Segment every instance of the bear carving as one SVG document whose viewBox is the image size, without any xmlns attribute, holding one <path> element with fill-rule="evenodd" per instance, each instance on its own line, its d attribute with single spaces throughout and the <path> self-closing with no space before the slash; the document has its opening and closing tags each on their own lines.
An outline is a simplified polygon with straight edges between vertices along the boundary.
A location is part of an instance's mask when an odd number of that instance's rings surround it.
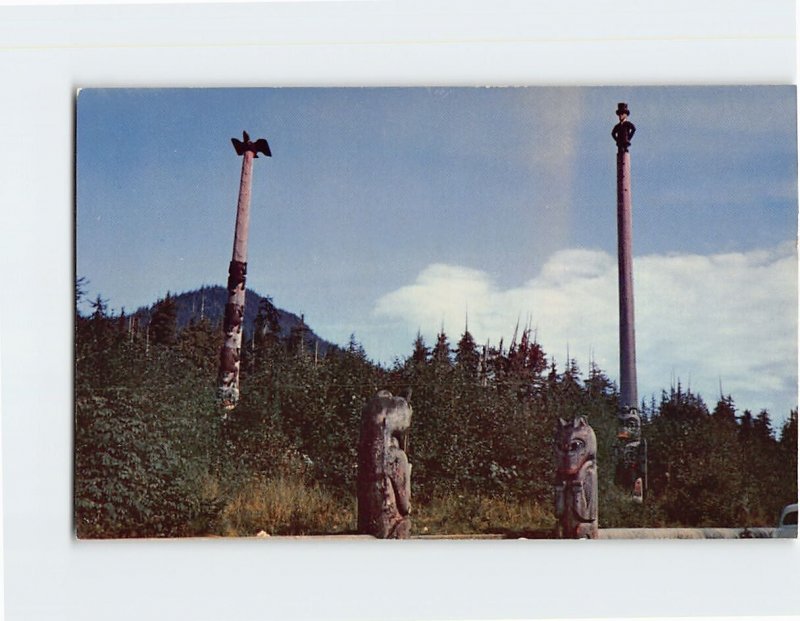
<svg viewBox="0 0 800 621">
<path fill-rule="evenodd" d="M 406 454 L 412 411 L 408 401 L 409 394 L 394 397 L 389 391 L 381 390 L 365 404 L 361 416 L 361 426 L 358 453 L 358 475 L 357 486 L 358 508 L 358 533 L 369 534 L 381 539 L 405 539 L 409 537 L 411 528 L 410 509 L 411 490 L 410 485 L 411 465 Z"/>
<path fill-rule="evenodd" d="M 555 496 L 555 513 L 558 520 L 558 529 L 560 538 L 598 538 L 598 485 L 596 463 L 597 444 L 595 433 L 584 417 L 576 417 L 571 423 L 559 418 L 555 435 L 556 481 L 554 486 Z"/>
</svg>

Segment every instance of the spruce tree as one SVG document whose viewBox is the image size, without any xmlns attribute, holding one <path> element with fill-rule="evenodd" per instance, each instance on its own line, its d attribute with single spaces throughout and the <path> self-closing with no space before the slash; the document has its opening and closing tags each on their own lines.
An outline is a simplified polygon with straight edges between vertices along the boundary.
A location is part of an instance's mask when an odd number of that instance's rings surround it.
<svg viewBox="0 0 800 621">
<path fill-rule="evenodd" d="M 154 344 L 172 345 L 176 343 L 177 335 L 177 304 L 174 297 L 168 292 L 165 298 L 156 303 L 153 310 L 150 322 L 150 338 Z"/>
<path fill-rule="evenodd" d="M 712 417 L 718 422 L 730 425 L 736 425 L 736 411 L 732 397 L 729 395 L 725 397 L 721 396 L 712 413 Z"/>
<path fill-rule="evenodd" d="M 462 369 L 468 374 L 472 375 L 476 375 L 480 358 L 480 354 L 478 353 L 475 340 L 467 328 L 458 343 L 455 355 L 455 361 L 457 366 Z"/>
<path fill-rule="evenodd" d="M 418 365 L 427 363 L 430 355 L 430 350 L 426 345 L 423 337 L 419 331 L 413 345 L 413 352 L 411 357 L 413 362 Z"/>
<path fill-rule="evenodd" d="M 290 331 L 289 342 L 289 351 L 297 355 L 305 355 L 306 351 L 308 334 L 310 330 L 304 320 L 304 315 L 301 315 L 299 322 L 292 327 Z"/>
<path fill-rule="evenodd" d="M 279 341 L 280 333 L 280 317 L 278 309 L 274 305 L 271 297 L 265 296 L 260 300 L 258 312 L 255 321 L 255 340 L 257 346 L 270 345 L 275 345 Z"/>
<path fill-rule="evenodd" d="M 794 452 L 796 457 L 798 442 L 798 412 L 796 409 L 791 411 L 788 418 L 782 426 L 779 441 L 781 446 L 789 452 L 789 453 Z"/>
<path fill-rule="evenodd" d="M 437 336 L 437 341 L 433 349 L 432 356 L 433 362 L 444 365 L 452 365 L 451 352 L 447 336 L 443 329 Z"/>
</svg>

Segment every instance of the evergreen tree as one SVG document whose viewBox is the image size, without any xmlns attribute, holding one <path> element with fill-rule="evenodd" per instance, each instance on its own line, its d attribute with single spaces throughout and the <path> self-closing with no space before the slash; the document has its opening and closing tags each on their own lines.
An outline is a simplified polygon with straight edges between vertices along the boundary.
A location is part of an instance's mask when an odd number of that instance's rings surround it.
<svg viewBox="0 0 800 621">
<path fill-rule="evenodd" d="M 80 315 L 78 309 L 80 305 L 86 294 L 86 288 L 88 285 L 88 280 L 84 277 L 77 277 L 75 283 L 75 310 L 76 316 Z"/>
<path fill-rule="evenodd" d="M 576 360 L 574 358 L 569 360 L 568 364 L 561 378 L 561 382 L 564 391 L 573 395 L 579 394 L 581 389 L 581 385 L 580 381 L 581 377 L 581 372 Z"/>
<path fill-rule="evenodd" d="M 798 439 L 798 412 L 796 408 L 790 412 L 788 419 L 787 419 L 782 426 L 779 441 L 781 446 L 791 453 L 792 452 L 797 453 Z"/>
<path fill-rule="evenodd" d="M 791 411 L 788 418 L 781 427 L 779 445 L 778 470 L 784 474 L 780 478 L 777 499 L 785 504 L 792 502 L 797 502 L 798 495 L 797 478 L 792 474 L 797 472 L 798 462 L 798 413 L 796 409 Z"/>
<path fill-rule="evenodd" d="M 451 355 L 451 351 L 447 337 L 443 329 L 437 336 L 437 341 L 432 352 L 432 361 L 437 364 L 444 365 L 452 365 Z"/>
<path fill-rule="evenodd" d="M 93 311 L 91 317 L 94 320 L 102 320 L 108 318 L 108 301 L 102 298 L 100 294 L 98 294 L 95 300 L 91 302 L 91 306 Z"/>
<path fill-rule="evenodd" d="M 668 394 L 664 391 L 659 412 L 648 425 L 645 434 L 648 440 L 649 475 L 651 502 L 655 501 L 663 514 L 667 524 L 690 526 L 730 526 L 748 522 L 752 503 L 745 492 L 746 483 L 736 428 L 725 424 L 724 420 L 710 415 L 702 399 L 690 391 L 683 391 L 680 385 Z"/>
<path fill-rule="evenodd" d="M 296 355 L 304 355 L 308 346 L 308 334 L 310 330 L 304 320 L 304 315 L 301 315 L 299 322 L 291 328 L 289 339 L 289 351 Z"/>
<path fill-rule="evenodd" d="M 745 409 L 739 422 L 739 439 L 744 442 L 748 442 L 752 439 L 754 432 L 754 420 L 751 412 L 749 409 Z"/>
<path fill-rule="evenodd" d="M 358 360 L 365 363 L 368 362 L 366 351 L 361 343 L 356 340 L 355 333 L 351 333 L 348 344 L 347 351 L 348 354 Z"/>
<path fill-rule="evenodd" d="M 419 365 L 423 365 L 427 363 L 430 355 L 430 350 L 426 345 L 423 337 L 419 331 L 418 332 L 413 345 L 413 352 L 411 358 L 414 364 Z"/>
<path fill-rule="evenodd" d="M 661 416 L 679 421 L 689 421 L 693 419 L 701 419 L 709 415 L 708 408 L 700 396 L 695 394 L 690 390 L 684 391 L 679 381 L 677 387 L 672 387 L 669 394 L 663 393 L 662 400 L 659 410 Z"/>
<path fill-rule="evenodd" d="M 274 345 L 278 343 L 280 336 L 280 318 L 278 310 L 274 305 L 271 297 L 265 296 L 260 300 L 258 313 L 255 320 L 255 341 L 257 346 Z"/>
<path fill-rule="evenodd" d="M 221 331 L 215 329 L 206 317 L 197 321 L 191 321 L 189 325 L 180 332 L 177 339 L 178 349 L 187 359 L 191 360 L 193 364 L 209 373 L 217 371 L 218 367 L 219 353 L 222 343 L 222 336 Z"/>
<path fill-rule="evenodd" d="M 770 443 L 774 442 L 775 439 L 771 421 L 768 411 L 764 409 L 760 411 L 753 423 L 753 432 L 756 439 L 761 442 Z"/>
<path fill-rule="evenodd" d="M 585 387 L 591 397 L 596 397 L 594 398 L 613 394 L 615 387 L 613 383 L 594 361 L 591 361 L 589 375 L 585 382 Z M 642 406 L 642 416 L 645 417 L 645 408 Z"/>
<path fill-rule="evenodd" d="M 518 345 L 515 340 L 509 350 L 508 357 L 508 371 L 517 378 L 526 381 L 532 381 L 539 378 L 540 376 L 547 367 L 546 359 L 540 346 L 536 340 L 531 340 L 531 330 L 527 328 L 523 331 Z"/>
<path fill-rule="evenodd" d="M 106 351 L 119 336 L 114 318 L 108 311 L 108 301 L 98 294 L 95 300 L 89 303 L 93 311 L 87 320 L 81 317 L 76 317 L 76 338 L 81 348 L 88 347 L 94 351 L 102 353 Z"/>
<path fill-rule="evenodd" d="M 480 358 L 480 354 L 478 353 L 475 341 L 468 329 L 467 328 L 458 343 L 455 355 L 455 359 L 456 365 L 465 371 L 469 375 L 475 377 L 477 374 Z"/>
<path fill-rule="evenodd" d="M 173 296 L 168 292 L 165 298 L 157 302 L 154 307 L 151 317 L 149 329 L 150 337 L 151 341 L 155 344 L 170 345 L 175 345 L 177 338 L 177 305 Z"/>
<path fill-rule="evenodd" d="M 712 413 L 712 417 L 718 422 L 732 426 L 736 424 L 736 412 L 734 402 L 731 396 L 729 395 L 725 397 L 721 396 Z"/>
</svg>

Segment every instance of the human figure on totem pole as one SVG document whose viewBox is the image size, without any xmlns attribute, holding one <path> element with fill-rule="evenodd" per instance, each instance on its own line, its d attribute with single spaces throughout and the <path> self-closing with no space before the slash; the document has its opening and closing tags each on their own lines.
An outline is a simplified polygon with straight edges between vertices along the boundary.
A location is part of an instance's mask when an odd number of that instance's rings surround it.
<svg viewBox="0 0 800 621">
<path fill-rule="evenodd" d="M 616 113 L 619 119 L 619 123 L 613 128 L 611 134 L 617 145 L 619 152 L 627 152 L 631 144 L 631 140 L 636 130 L 634 124 L 627 119 L 630 113 L 626 103 L 620 102 L 617 109 Z"/>
</svg>

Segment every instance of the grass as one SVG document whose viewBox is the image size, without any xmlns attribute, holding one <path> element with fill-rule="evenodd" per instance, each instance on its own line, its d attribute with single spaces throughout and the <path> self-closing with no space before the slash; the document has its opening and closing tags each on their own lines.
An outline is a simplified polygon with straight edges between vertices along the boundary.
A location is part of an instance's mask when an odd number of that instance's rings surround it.
<svg viewBox="0 0 800 621">
<path fill-rule="evenodd" d="M 299 475 L 283 474 L 270 478 L 253 477 L 226 494 L 217 480 L 209 479 L 205 485 L 207 500 L 215 499 L 221 507 L 210 529 L 215 534 L 226 536 L 254 536 L 262 531 L 270 535 L 332 535 L 356 532 L 356 500 L 354 494 L 339 496 Z M 412 504 L 412 535 L 499 534 L 510 536 L 549 536 L 555 526 L 555 520 L 551 511 L 531 501 L 523 501 L 491 496 L 448 494 L 434 497 L 428 504 Z"/>
<path fill-rule="evenodd" d="M 307 483 L 302 477 L 286 475 L 268 479 L 255 478 L 248 481 L 232 494 L 220 511 L 215 530 L 223 536 L 253 536 L 262 531 L 270 535 L 296 535 L 337 534 L 354 531 L 356 526 L 356 512 L 354 498 L 337 498 L 330 492 L 313 483 Z"/>
<path fill-rule="evenodd" d="M 433 498 L 429 504 L 413 506 L 412 517 L 412 535 L 490 534 L 497 533 L 509 536 L 548 536 L 555 529 L 555 519 L 551 510 L 531 501 L 523 501 L 499 497 L 476 495 L 449 494 Z"/>
</svg>

